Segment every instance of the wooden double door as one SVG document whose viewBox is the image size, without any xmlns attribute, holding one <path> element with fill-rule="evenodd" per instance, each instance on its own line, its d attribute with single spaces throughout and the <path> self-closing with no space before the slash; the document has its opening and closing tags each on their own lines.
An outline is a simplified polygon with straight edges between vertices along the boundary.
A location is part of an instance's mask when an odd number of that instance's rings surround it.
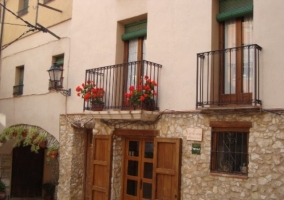
<svg viewBox="0 0 284 200">
<path fill-rule="evenodd" d="M 147 200 L 158 199 L 169 200 L 180 199 L 180 167 L 181 139 L 177 138 L 160 138 L 146 137 L 148 138 L 123 137 L 123 157 L 121 174 L 122 172 L 121 196 L 120 200 Z M 89 199 L 94 200 L 94 199 L 109 200 L 111 195 L 111 187 L 117 187 L 114 185 L 111 186 L 111 177 L 112 149 L 112 136 L 103 136 L 95 135 L 93 141 L 93 154 L 92 163 L 90 167 L 92 180 L 91 181 L 91 187 Z"/>
</svg>

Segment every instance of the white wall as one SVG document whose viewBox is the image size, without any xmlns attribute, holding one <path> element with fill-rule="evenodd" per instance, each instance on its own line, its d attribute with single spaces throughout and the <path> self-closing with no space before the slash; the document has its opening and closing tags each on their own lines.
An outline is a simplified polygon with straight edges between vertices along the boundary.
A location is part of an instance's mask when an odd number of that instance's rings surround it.
<svg viewBox="0 0 284 200">
<path fill-rule="evenodd" d="M 283 10 L 284 6 L 284 1 L 280 0 L 269 1 L 263 0 L 254 0 L 254 42 L 262 47 L 261 56 L 261 61 L 260 65 L 261 69 L 261 85 L 261 89 L 260 91 L 263 102 L 263 108 L 284 108 L 284 94 L 283 90 L 284 80 L 283 73 L 284 75 L 284 55 L 283 57 L 284 49 L 284 14 Z"/>
</svg>

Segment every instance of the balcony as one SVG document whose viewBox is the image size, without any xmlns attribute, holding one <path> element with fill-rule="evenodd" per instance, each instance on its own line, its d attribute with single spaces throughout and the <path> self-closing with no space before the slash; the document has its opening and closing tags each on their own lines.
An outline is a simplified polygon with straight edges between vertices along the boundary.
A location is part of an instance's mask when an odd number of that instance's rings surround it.
<svg viewBox="0 0 284 200">
<path fill-rule="evenodd" d="M 18 95 L 22 95 L 23 93 L 23 89 L 24 85 L 15 85 L 17 86 L 13 86 L 13 95 L 17 96 Z"/>
<path fill-rule="evenodd" d="M 140 61 L 136 61 L 127 63 L 119 64 L 97 68 L 90 69 L 86 70 L 86 74 L 85 81 L 89 80 L 93 82 L 98 88 L 102 88 L 105 90 L 105 94 L 102 100 L 103 100 L 104 104 L 103 111 L 93 111 L 91 112 L 97 116 L 97 118 L 108 119 L 144 120 L 148 121 L 154 120 L 159 114 L 159 107 L 158 103 L 159 97 L 159 73 L 162 65 L 151 62 L 144 60 Z M 126 101 L 125 93 L 129 93 L 129 87 L 134 85 L 135 89 L 139 84 L 139 81 L 142 80 L 141 84 L 144 85 L 146 81 L 144 76 L 148 76 L 151 80 L 156 82 L 157 84 L 154 89 L 157 94 L 152 99 L 153 105 L 151 110 L 149 110 L 142 105 L 138 105 L 136 109 Z M 84 111 L 91 111 L 92 107 L 90 101 L 84 101 L 84 106 L 83 104 Z"/>
<path fill-rule="evenodd" d="M 256 44 L 237 47 L 220 50 L 206 52 L 197 54 L 197 69 L 196 92 L 196 109 L 217 108 L 219 109 L 224 108 L 230 108 L 234 107 L 241 108 L 246 108 L 259 107 L 262 103 L 259 98 L 260 92 L 259 60 L 260 52 L 262 48 Z"/>
</svg>

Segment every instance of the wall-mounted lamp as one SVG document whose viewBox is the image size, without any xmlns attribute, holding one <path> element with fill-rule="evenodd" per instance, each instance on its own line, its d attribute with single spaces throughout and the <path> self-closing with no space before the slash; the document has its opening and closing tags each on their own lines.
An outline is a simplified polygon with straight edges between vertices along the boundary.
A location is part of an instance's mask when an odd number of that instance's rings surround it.
<svg viewBox="0 0 284 200">
<path fill-rule="evenodd" d="M 49 87 L 49 89 L 56 89 L 54 90 L 58 91 L 65 96 L 71 96 L 71 88 L 67 90 L 63 89 L 62 86 L 62 77 L 63 69 L 56 63 L 54 63 L 48 71 L 50 77 L 50 81 L 52 86 Z"/>
</svg>

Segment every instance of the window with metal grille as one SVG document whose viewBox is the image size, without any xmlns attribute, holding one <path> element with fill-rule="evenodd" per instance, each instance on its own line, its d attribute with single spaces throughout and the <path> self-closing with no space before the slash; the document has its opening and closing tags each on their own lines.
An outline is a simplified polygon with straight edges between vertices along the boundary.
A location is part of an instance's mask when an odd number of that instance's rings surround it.
<svg viewBox="0 0 284 200">
<path fill-rule="evenodd" d="M 248 143 L 249 137 L 248 139 L 249 133 L 250 123 L 242 122 L 219 122 L 215 123 L 211 123 L 212 129 L 211 152 L 211 164 L 210 168 L 211 172 L 215 173 L 219 173 L 239 175 L 247 175 L 248 171 Z"/>
<path fill-rule="evenodd" d="M 15 83 L 15 86 L 13 86 L 13 95 L 21 95 L 23 94 L 24 80 L 24 66 L 18 66 L 20 67 L 16 67 L 16 72 L 15 76 L 16 74 L 15 81 L 16 79 Z"/>
</svg>

